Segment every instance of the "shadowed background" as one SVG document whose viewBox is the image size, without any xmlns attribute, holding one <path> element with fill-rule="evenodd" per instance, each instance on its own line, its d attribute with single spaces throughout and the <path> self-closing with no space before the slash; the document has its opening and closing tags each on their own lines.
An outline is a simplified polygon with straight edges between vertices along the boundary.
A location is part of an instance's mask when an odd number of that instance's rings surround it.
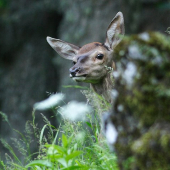
<svg viewBox="0 0 170 170">
<path fill-rule="evenodd" d="M 72 63 L 59 57 L 46 41 L 46 36 L 50 36 L 54 38 L 58 38 L 80 46 L 87 43 L 94 41 L 104 42 L 106 29 L 112 19 L 118 11 L 123 11 L 125 22 L 126 34 L 130 34 L 139 33 L 145 31 L 156 31 L 165 32 L 170 25 L 169 19 L 170 13 L 170 1 L 152 0 L 141 0 L 137 1 L 129 0 L 130 1 L 122 0 L 49 0 L 0 0 L 0 111 L 6 113 L 13 128 L 23 132 L 26 121 L 32 119 L 33 104 L 44 99 L 48 96 L 46 92 L 62 92 L 66 94 L 67 101 L 74 100 L 85 100 L 85 98 L 78 89 L 63 88 L 62 85 L 74 85 L 78 84 L 70 80 L 68 71 Z M 4 121 L 0 116 L 0 137 L 11 143 L 10 137 L 18 137 Z M 57 126 L 57 120 L 51 118 L 51 113 L 45 112 L 45 116 L 49 118 L 53 125 Z M 39 113 L 36 113 L 36 121 L 41 127 L 43 124 L 42 119 Z M 4 147 L 0 146 L 1 157 L 3 158 L 6 151 Z"/>
</svg>

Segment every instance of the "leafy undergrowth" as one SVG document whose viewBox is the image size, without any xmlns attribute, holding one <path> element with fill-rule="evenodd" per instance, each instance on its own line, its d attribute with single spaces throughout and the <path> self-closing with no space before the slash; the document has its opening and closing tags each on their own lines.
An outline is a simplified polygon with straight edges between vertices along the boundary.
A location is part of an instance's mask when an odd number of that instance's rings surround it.
<svg viewBox="0 0 170 170">
<path fill-rule="evenodd" d="M 33 121 L 27 121 L 26 126 L 25 134 L 21 134 L 21 132 L 15 131 L 21 135 L 21 139 L 12 139 L 16 143 L 15 146 L 21 154 L 22 152 L 23 158 L 21 162 L 17 156 L 17 155 L 12 147 L 1 138 L 1 143 L 9 150 L 10 154 L 6 155 L 6 161 L 4 162 L 0 159 L 0 169 L 7 170 L 74 170 L 78 169 L 83 170 L 118 170 L 117 162 L 115 154 L 110 152 L 105 139 L 101 134 L 100 129 L 100 119 L 98 115 L 98 110 L 94 107 L 92 112 L 92 109 L 86 104 L 75 102 L 71 102 L 64 106 L 58 106 L 60 99 L 63 100 L 63 95 L 59 94 L 55 94 L 57 95 L 52 95 L 46 100 L 42 102 L 36 103 L 34 108 L 33 115 Z M 52 108 L 56 116 L 61 119 L 61 125 L 57 128 L 51 125 L 44 115 L 42 114 L 45 124 L 42 129 L 38 129 L 35 123 L 35 113 L 37 109 L 43 110 L 44 108 L 47 109 Z M 38 145 L 38 152 L 32 154 L 30 151 L 31 145 L 36 142 Z M 36 140 L 32 140 L 32 134 Z M 2 112 L 0 116 L 5 116 Z M 79 114 L 84 115 L 80 117 Z"/>
</svg>

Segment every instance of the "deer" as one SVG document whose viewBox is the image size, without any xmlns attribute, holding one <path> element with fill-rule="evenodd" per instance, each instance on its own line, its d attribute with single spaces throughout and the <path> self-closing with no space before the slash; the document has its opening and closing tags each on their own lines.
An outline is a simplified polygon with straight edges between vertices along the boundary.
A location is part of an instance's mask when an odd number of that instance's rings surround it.
<svg viewBox="0 0 170 170">
<path fill-rule="evenodd" d="M 96 42 L 89 43 L 80 47 L 76 45 L 63 41 L 59 39 L 52 38 L 48 36 L 47 41 L 52 48 L 62 57 L 65 59 L 70 60 L 72 61 L 74 65 L 69 69 L 70 74 L 70 78 L 71 78 L 77 82 L 83 82 L 90 83 L 90 86 L 95 92 L 103 97 L 110 103 L 111 103 L 111 91 L 113 88 L 113 84 L 111 79 L 112 75 L 111 74 L 111 70 L 116 70 L 116 65 L 114 59 L 114 50 L 116 46 L 120 43 L 123 38 L 125 31 L 124 24 L 124 20 L 122 12 L 118 12 L 114 18 L 112 20 L 106 32 L 106 39 L 104 43 Z"/>
</svg>

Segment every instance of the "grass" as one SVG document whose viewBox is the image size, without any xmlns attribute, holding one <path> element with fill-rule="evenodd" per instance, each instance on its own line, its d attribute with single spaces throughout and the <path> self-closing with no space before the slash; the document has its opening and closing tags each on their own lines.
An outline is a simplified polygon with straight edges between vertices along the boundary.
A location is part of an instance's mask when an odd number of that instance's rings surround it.
<svg viewBox="0 0 170 170">
<path fill-rule="evenodd" d="M 93 101 L 92 105 L 94 112 L 90 112 L 86 114 L 86 119 L 82 121 L 82 120 L 71 121 L 66 117 L 62 117 L 60 113 L 62 106 L 56 106 L 51 109 L 55 112 L 55 116 L 60 117 L 61 123 L 58 128 L 54 127 L 42 113 L 45 124 L 42 129 L 38 129 L 35 122 L 35 114 L 36 110 L 34 108 L 33 115 L 33 120 L 26 123 L 25 130 L 26 134 L 23 134 L 18 131 L 15 131 L 20 134 L 21 139 L 12 139 L 21 154 L 22 153 L 23 157 L 22 161 L 19 159 L 12 146 L 11 146 L 2 139 L 1 138 L 1 143 L 9 150 L 9 154 L 6 154 L 6 160 L 4 163 L 0 158 L 0 169 L 7 170 L 74 170 L 78 169 L 83 170 L 118 170 L 117 160 L 115 154 L 110 152 L 105 139 L 101 134 L 100 129 L 100 118 L 98 113 L 99 111 L 96 102 L 100 100 L 102 108 L 100 108 L 100 112 L 108 109 L 109 105 L 101 97 L 96 95 L 87 89 L 86 91 L 82 92 L 87 96 L 89 102 Z M 31 136 L 34 136 L 38 145 L 36 153 L 31 153 L 30 149 L 33 141 Z M 1 113 L 4 117 L 4 120 L 8 122 L 6 115 Z M 76 104 L 77 108 L 79 108 L 79 104 Z M 38 104 L 35 105 L 38 107 Z"/>
</svg>

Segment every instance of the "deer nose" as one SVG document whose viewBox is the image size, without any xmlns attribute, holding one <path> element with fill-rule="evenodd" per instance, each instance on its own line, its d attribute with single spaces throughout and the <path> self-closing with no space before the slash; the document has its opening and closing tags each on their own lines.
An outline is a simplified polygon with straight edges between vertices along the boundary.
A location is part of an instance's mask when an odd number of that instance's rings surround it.
<svg viewBox="0 0 170 170">
<path fill-rule="evenodd" d="M 76 76 L 76 72 L 77 74 L 80 70 L 80 67 L 72 67 L 73 68 L 69 68 L 71 69 L 69 70 L 71 75 L 73 76 L 71 77 L 75 77 Z"/>
</svg>

